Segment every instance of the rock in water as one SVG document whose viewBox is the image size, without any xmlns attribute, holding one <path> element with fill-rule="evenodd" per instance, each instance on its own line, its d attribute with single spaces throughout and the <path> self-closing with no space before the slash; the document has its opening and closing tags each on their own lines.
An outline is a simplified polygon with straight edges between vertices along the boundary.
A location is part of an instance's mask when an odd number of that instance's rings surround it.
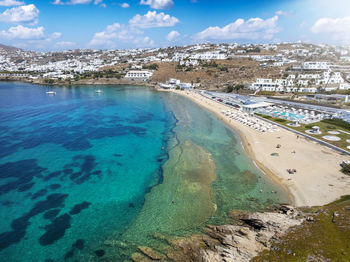
<svg viewBox="0 0 350 262">
<path fill-rule="evenodd" d="M 165 255 L 162 254 L 156 251 L 151 248 L 143 246 L 139 246 L 138 248 L 142 253 L 148 257 L 153 260 L 161 260 L 166 258 Z"/>
</svg>

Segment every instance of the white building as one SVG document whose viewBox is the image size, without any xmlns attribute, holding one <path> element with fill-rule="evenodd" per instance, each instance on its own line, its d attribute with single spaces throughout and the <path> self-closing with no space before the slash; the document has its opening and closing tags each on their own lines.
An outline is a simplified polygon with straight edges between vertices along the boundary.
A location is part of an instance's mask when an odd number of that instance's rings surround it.
<svg viewBox="0 0 350 262">
<path fill-rule="evenodd" d="M 339 89 L 342 90 L 349 90 L 350 88 L 350 84 L 348 83 L 343 83 L 339 85 Z"/>
<path fill-rule="evenodd" d="M 329 70 L 330 68 L 330 63 L 328 62 L 304 62 L 302 65 L 302 69 L 307 70 Z"/>
<path fill-rule="evenodd" d="M 317 85 L 326 84 L 339 84 L 344 83 L 344 81 L 343 77 L 342 77 L 340 72 L 331 72 L 330 70 L 328 71 L 327 71 L 322 74 L 322 78 L 317 80 L 316 83 Z"/>
<path fill-rule="evenodd" d="M 182 82 L 178 79 L 170 78 L 169 80 L 169 84 L 176 85 L 178 85 Z"/>
<path fill-rule="evenodd" d="M 278 85 L 278 84 L 273 81 L 272 79 L 268 79 L 258 78 L 255 83 L 252 84 L 250 88 L 250 89 L 254 90 L 269 91 L 275 91 L 275 90 Z"/>
<path fill-rule="evenodd" d="M 153 74 L 153 72 L 147 71 L 140 71 L 132 70 L 126 73 L 125 78 L 136 79 L 149 79 Z"/>
</svg>

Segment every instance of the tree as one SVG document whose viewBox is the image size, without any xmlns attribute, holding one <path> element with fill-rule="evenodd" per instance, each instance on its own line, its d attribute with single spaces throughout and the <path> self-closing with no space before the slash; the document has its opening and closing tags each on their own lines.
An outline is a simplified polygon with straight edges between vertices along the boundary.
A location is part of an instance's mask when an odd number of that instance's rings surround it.
<svg viewBox="0 0 350 262">
<path fill-rule="evenodd" d="M 234 90 L 235 90 L 237 94 L 240 89 L 244 89 L 244 85 L 242 84 L 238 84 L 234 86 Z"/>
<path fill-rule="evenodd" d="M 230 86 L 227 86 L 226 91 L 226 93 L 231 93 L 233 91 L 234 87 L 232 85 L 228 85 Z"/>
</svg>

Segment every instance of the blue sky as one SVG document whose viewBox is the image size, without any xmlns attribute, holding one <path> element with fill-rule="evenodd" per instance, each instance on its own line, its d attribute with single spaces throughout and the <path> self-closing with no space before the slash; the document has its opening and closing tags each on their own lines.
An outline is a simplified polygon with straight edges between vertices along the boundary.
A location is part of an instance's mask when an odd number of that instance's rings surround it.
<svg viewBox="0 0 350 262">
<path fill-rule="evenodd" d="M 350 0 L 344 0 L 242 0 L 219 0 L 213 1 L 203 0 L 52 0 L 0 0 L 0 43 L 21 47 L 25 49 L 42 51 L 53 50 L 61 50 L 75 48 L 90 48 L 115 49 L 143 47 L 159 47 L 190 44 L 202 42 L 272 43 L 287 41 L 291 42 L 302 41 L 314 43 L 326 43 L 339 45 L 350 44 Z"/>
</svg>

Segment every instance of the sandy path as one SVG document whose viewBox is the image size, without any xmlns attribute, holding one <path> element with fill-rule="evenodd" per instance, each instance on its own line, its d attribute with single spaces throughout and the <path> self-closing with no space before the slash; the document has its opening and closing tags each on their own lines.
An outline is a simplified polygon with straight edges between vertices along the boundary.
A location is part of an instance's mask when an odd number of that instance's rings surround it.
<svg viewBox="0 0 350 262">
<path fill-rule="evenodd" d="M 235 110 L 225 105 L 204 97 L 197 93 L 173 90 L 172 92 L 182 95 L 188 98 L 216 114 L 218 118 L 225 122 L 237 132 L 241 137 L 246 150 L 252 158 L 263 171 L 275 180 L 291 194 L 293 201 L 296 206 L 303 206 L 324 205 L 337 199 L 343 195 L 350 194 L 350 176 L 347 176 L 340 172 L 340 163 L 344 160 L 350 160 L 350 157 L 341 154 L 327 147 L 301 137 L 297 138 L 297 135 L 280 127 L 280 131 L 272 133 L 261 133 L 246 126 L 221 114 L 221 110 Z M 287 172 L 288 168 L 297 169 L 296 173 L 292 175 Z M 280 153 L 278 157 L 270 155 L 274 152 Z M 276 144 L 282 144 L 281 148 L 276 148 Z M 296 151 L 295 155 L 292 151 Z"/>
</svg>

